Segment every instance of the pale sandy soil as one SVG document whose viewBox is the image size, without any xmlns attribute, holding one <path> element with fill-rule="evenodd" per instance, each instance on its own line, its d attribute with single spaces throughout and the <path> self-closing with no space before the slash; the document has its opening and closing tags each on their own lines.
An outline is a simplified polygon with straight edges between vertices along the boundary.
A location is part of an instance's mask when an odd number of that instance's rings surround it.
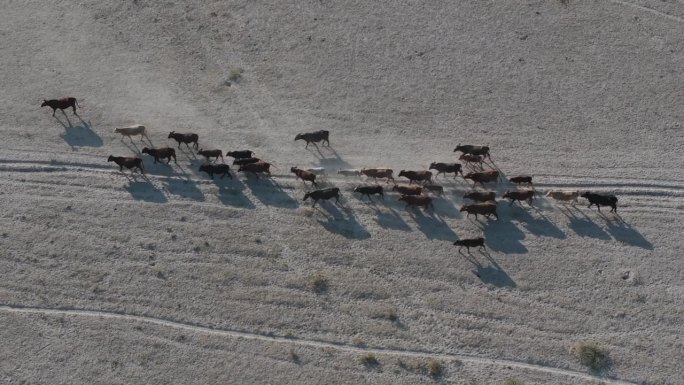
<svg viewBox="0 0 684 385">
<path fill-rule="evenodd" d="M 683 90 L 684 4 L 681 0 L 540 1 L 239 2 L 209 1 L 44 2 L 7 0 L 0 7 L 0 84 L 6 99 L 0 106 L 0 191 L 3 209 L 0 218 L 0 383 L 318 384 L 397 383 L 498 384 L 513 376 L 531 384 L 683 384 L 684 264 Z M 307 188 L 288 173 L 290 166 L 322 166 L 333 172 L 340 168 L 384 166 L 400 169 L 425 169 L 431 161 L 453 161 L 457 143 L 489 144 L 495 166 L 506 175 L 533 174 L 538 189 L 567 188 L 618 194 L 621 218 L 579 205 L 577 209 L 562 208 L 543 198 L 532 208 L 499 204 L 500 220 L 468 219 L 459 212 L 468 183 L 439 178 L 447 193 L 435 202 L 435 213 L 404 209 L 394 193 L 370 204 L 351 192 L 360 179 L 329 176 L 324 184 L 342 188 L 341 205 L 301 202 Z M 120 140 L 113 127 L 145 123 L 155 146 L 176 145 L 167 140 L 169 130 L 197 132 L 202 148 L 251 149 L 277 166 L 271 181 L 244 177 L 213 181 L 197 171 L 202 160 L 185 148 L 175 165 L 156 165 L 145 155 L 146 177 L 122 175 L 106 157 L 138 154 L 144 144 Z M 600 374 L 581 366 L 570 348 L 590 340 L 608 351 L 612 364 Z M 77 96 L 82 107 L 80 117 L 39 108 L 42 98 Z M 489 254 L 458 255 L 453 240 L 485 235 Z M 295 133 L 330 129 L 332 146 L 306 149 Z M 423 368 L 429 357 L 445 363 L 442 375 L 432 379 Z M 376 355 L 380 364 L 369 369 L 358 361 L 365 350 Z M 310 283 L 318 275 L 328 282 L 327 290 L 316 293 Z M 231 70 L 243 69 L 241 80 L 226 85 Z M 396 311 L 395 322 L 382 316 Z"/>
</svg>

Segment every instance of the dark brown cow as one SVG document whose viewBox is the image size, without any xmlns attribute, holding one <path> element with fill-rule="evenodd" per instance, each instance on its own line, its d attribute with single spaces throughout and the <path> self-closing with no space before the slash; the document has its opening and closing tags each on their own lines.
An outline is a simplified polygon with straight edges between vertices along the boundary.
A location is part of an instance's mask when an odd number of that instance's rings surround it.
<svg viewBox="0 0 684 385">
<path fill-rule="evenodd" d="M 444 174 L 453 173 L 455 179 L 459 173 L 463 175 L 462 169 L 462 165 L 458 163 L 452 163 L 432 162 L 429 167 L 430 170 L 436 170 L 438 171 L 435 177 L 439 176 L 439 174 L 444 173 Z"/>
<path fill-rule="evenodd" d="M 433 193 L 439 196 L 443 195 L 444 191 L 444 187 L 439 185 L 425 185 L 424 188 L 432 193 Z"/>
<path fill-rule="evenodd" d="M 307 133 L 301 133 L 296 135 L 295 141 L 300 140 L 305 140 L 306 144 L 305 148 L 307 148 L 310 143 L 314 143 L 315 145 L 319 142 L 323 142 L 330 146 L 329 139 L 329 131 L 325 130 L 320 130 L 315 132 Z"/>
<path fill-rule="evenodd" d="M 326 200 L 330 199 L 334 197 L 336 199 L 336 203 L 339 203 L 340 189 L 336 187 L 328 188 L 319 190 L 315 190 L 311 192 L 305 194 L 303 200 L 305 201 L 309 198 L 313 198 L 313 203 L 312 207 L 315 207 L 316 203 L 321 199 Z"/>
<path fill-rule="evenodd" d="M 465 154 L 480 155 L 487 158 L 491 159 L 489 151 L 490 151 L 489 147 L 487 146 L 464 145 L 459 145 L 454 149 L 454 153 L 455 152 L 459 151 Z"/>
<path fill-rule="evenodd" d="M 258 173 L 265 173 L 271 176 L 270 169 L 271 163 L 260 161 L 255 163 L 246 164 L 239 167 L 238 172 L 253 173 L 258 180 Z"/>
<path fill-rule="evenodd" d="M 525 184 L 532 185 L 532 177 L 530 176 L 517 176 L 509 179 L 511 183 L 518 184 Z"/>
<path fill-rule="evenodd" d="M 214 180 L 214 174 L 221 175 L 221 179 L 227 175 L 231 179 L 233 179 L 231 174 L 229 165 L 221 163 L 222 164 L 215 164 L 207 163 L 200 166 L 199 171 L 202 172 L 206 172 Z"/>
<path fill-rule="evenodd" d="M 180 149 L 181 143 L 185 143 L 189 149 L 189 143 L 193 143 L 194 148 L 197 150 L 198 148 L 198 135 L 194 133 L 176 133 L 173 131 L 169 133 L 168 137 L 173 139 L 178 142 L 178 147 Z"/>
<path fill-rule="evenodd" d="M 410 184 L 415 181 L 420 182 L 428 182 L 432 183 L 432 172 L 428 171 L 416 171 L 401 170 L 398 177 L 405 177 L 410 180 Z"/>
<path fill-rule="evenodd" d="M 43 100 L 41 107 L 48 106 L 53 109 L 53 116 L 55 116 L 56 109 L 60 109 L 64 114 L 64 110 L 71 107 L 73 110 L 74 115 L 78 115 L 76 111 L 77 105 L 80 109 L 80 105 L 78 105 L 76 98 L 70 97 L 66 97 L 58 99 Z"/>
<path fill-rule="evenodd" d="M 512 192 L 507 191 L 503 196 L 503 198 L 507 198 L 511 200 L 509 206 L 513 205 L 517 201 L 527 201 L 529 205 L 532 205 L 532 201 L 535 193 L 534 190 L 525 190 L 523 191 L 510 191 Z"/>
<path fill-rule="evenodd" d="M 470 179 L 474 181 L 474 185 L 480 183 L 478 184 L 484 185 L 484 183 L 490 182 L 497 181 L 499 176 L 499 172 L 495 170 L 491 170 L 487 171 L 473 173 L 469 173 L 464 176 L 464 179 Z"/>
<path fill-rule="evenodd" d="M 239 166 L 247 164 L 255 163 L 259 161 L 260 161 L 260 159 L 251 157 L 252 158 L 238 158 L 234 159 L 233 164 L 234 165 L 239 165 Z"/>
<path fill-rule="evenodd" d="M 476 192 L 465 193 L 464 195 L 464 199 L 468 199 L 479 202 L 494 201 L 496 197 L 496 193 L 492 191 L 488 191 L 482 192 L 474 191 Z"/>
<path fill-rule="evenodd" d="M 459 157 L 459 160 L 463 160 L 465 162 L 469 164 L 472 164 L 477 163 L 482 169 L 482 164 L 485 158 L 481 155 L 463 154 Z"/>
<path fill-rule="evenodd" d="M 107 162 L 115 162 L 120 168 L 121 173 L 125 167 L 133 172 L 135 168 L 139 169 L 142 174 L 144 174 L 143 165 L 143 161 L 141 158 L 133 157 L 114 156 L 110 155 Z"/>
<path fill-rule="evenodd" d="M 226 151 L 226 156 L 229 156 L 235 158 L 233 159 L 238 159 L 251 158 L 254 153 L 253 151 L 249 150 L 238 150 L 236 151 Z"/>
<path fill-rule="evenodd" d="M 432 197 L 425 195 L 403 195 L 397 200 L 407 202 L 406 208 L 413 206 L 423 206 L 426 210 L 430 208 L 434 209 L 432 202 Z"/>
<path fill-rule="evenodd" d="M 392 189 L 393 191 L 397 191 L 398 192 L 402 195 L 420 195 L 422 191 L 423 186 L 405 186 L 395 185 Z"/>
<path fill-rule="evenodd" d="M 384 190 L 382 186 L 378 185 L 367 185 L 365 186 L 357 186 L 354 190 L 354 192 L 362 194 L 361 197 L 365 196 L 364 195 L 368 196 L 370 201 L 372 201 L 371 195 L 380 195 L 384 201 Z"/>
<path fill-rule="evenodd" d="M 206 150 L 200 149 L 197 154 L 204 156 L 207 161 L 210 161 L 210 158 L 215 158 L 215 162 L 216 160 L 217 162 L 219 157 L 224 161 L 222 150 L 218 149 L 212 150 Z"/>
<path fill-rule="evenodd" d="M 497 204 L 494 202 L 486 202 L 482 203 L 468 205 L 461 206 L 460 212 L 467 212 L 467 218 L 470 214 L 474 214 L 477 220 L 478 215 L 485 215 L 488 219 L 490 215 L 494 215 L 498 220 L 497 209 Z"/>
<path fill-rule="evenodd" d="M 458 240 L 454 242 L 454 245 L 459 246 L 459 252 L 461 251 L 463 247 L 467 248 L 468 253 L 470 253 L 470 247 L 479 247 L 480 249 L 485 248 L 486 250 L 486 248 L 484 244 L 484 238 L 480 237 L 478 238 L 466 239 Z"/>
<path fill-rule="evenodd" d="M 159 158 L 167 158 L 167 164 L 170 163 L 171 158 L 173 158 L 174 162 L 177 163 L 175 150 L 173 148 L 167 147 L 154 149 L 150 149 L 146 147 L 142 149 L 142 153 L 150 155 L 154 158 L 154 163 L 161 162 Z"/>
<path fill-rule="evenodd" d="M 316 181 L 315 183 L 316 176 L 315 174 L 306 170 L 300 169 L 296 167 L 291 167 L 290 171 L 305 182 L 308 181 L 312 183 L 312 186 L 317 186 Z"/>
</svg>

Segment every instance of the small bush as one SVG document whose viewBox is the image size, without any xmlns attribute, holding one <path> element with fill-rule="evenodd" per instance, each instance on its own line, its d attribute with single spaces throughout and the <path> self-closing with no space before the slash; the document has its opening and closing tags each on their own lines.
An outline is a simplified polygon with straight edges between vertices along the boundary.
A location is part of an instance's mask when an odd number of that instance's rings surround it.
<svg viewBox="0 0 684 385">
<path fill-rule="evenodd" d="M 398 319 L 397 311 L 396 308 L 390 307 L 391 308 L 386 308 L 379 311 L 372 316 L 372 318 L 381 319 L 386 319 L 392 322 L 396 322 Z"/>
<path fill-rule="evenodd" d="M 289 356 L 290 360 L 296 363 L 298 363 L 300 362 L 300 358 L 297 353 L 293 350 L 291 349 L 289 352 Z"/>
<path fill-rule="evenodd" d="M 426 367 L 427 367 L 427 371 L 429 376 L 434 377 L 439 377 L 443 374 L 444 370 L 444 364 L 440 361 L 435 359 L 429 358 L 431 359 L 428 359 Z"/>
<path fill-rule="evenodd" d="M 364 353 L 359 358 L 361 363 L 367 367 L 374 367 L 380 364 L 379 363 L 379 362 L 375 355 L 371 353 Z"/>
<path fill-rule="evenodd" d="M 521 380 L 516 379 L 512 378 L 507 378 L 503 383 L 503 385 L 524 385 L 524 382 Z"/>
<path fill-rule="evenodd" d="M 600 371 L 606 368 L 610 362 L 606 351 L 598 347 L 597 343 L 589 343 L 585 342 L 579 344 L 575 347 L 575 351 L 581 363 L 586 366 L 595 371 Z"/>
<path fill-rule="evenodd" d="M 329 287 L 328 279 L 321 274 L 317 274 L 310 277 L 310 286 L 311 290 L 318 294 L 321 294 L 327 291 Z"/>
<path fill-rule="evenodd" d="M 352 341 L 352 343 L 354 346 L 361 347 L 365 347 L 366 345 L 365 341 L 362 338 L 358 337 L 354 337 Z"/>
<path fill-rule="evenodd" d="M 243 72 L 242 69 L 236 69 L 238 70 L 234 70 L 230 71 L 229 76 L 229 80 L 236 82 L 241 79 L 242 73 Z"/>
</svg>

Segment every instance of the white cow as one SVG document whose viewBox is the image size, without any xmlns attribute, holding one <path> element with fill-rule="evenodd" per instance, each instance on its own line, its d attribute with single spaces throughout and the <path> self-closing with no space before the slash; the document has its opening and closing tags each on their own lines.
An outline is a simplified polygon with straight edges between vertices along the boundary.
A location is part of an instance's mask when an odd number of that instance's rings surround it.
<svg viewBox="0 0 684 385">
<path fill-rule="evenodd" d="M 132 140 L 131 136 L 140 135 L 141 137 L 141 142 L 143 139 L 143 137 L 147 138 L 144 125 L 137 124 L 126 127 L 119 128 L 115 128 L 115 133 L 121 133 L 122 137 L 127 136 Z"/>
<path fill-rule="evenodd" d="M 318 167 L 314 168 L 309 168 L 306 170 L 318 176 L 323 176 L 327 173 L 325 173 L 325 168 L 321 167 Z"/>
<path fill-rule="evenodd" d="M 547 192 L 546 196 L 552 198 L 557 201 L 564 202 L 572 202 L 573 205 L 578 202 L 579 192 L 577 191 L 571 191 L 554 190 Z"/>
<path fill-rule="evenodd" d="M 356 169 L 342 169 L 338 171 L 338 174 L 346 176 L 360 176 L 361 174 L 360 170 Z"/>
</svg>

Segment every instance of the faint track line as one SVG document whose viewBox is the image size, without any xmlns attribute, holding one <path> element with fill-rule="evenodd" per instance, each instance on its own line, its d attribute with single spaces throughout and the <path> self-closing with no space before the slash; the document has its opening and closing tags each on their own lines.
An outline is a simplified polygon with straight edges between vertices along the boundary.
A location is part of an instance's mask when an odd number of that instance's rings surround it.
<svg viewBox="0 0 684 385">
<path fill-rule="evenodd" d="M 684 19 L 680 17 L 668 14 L 664 12 L 648 7 L 633 3 L 628 1 L 620 0 L 608 0 L 614 4 L 618 4 L 630 7 L 656 15 L 661 16 L 680 23 L 684 23 Z"/>
<path fill-rule="evenodd" d="M 476 364 L 506 366 L 543 372 L 558 375 L 600 382 L 615 385 L 636 385 L 636 383 L 623 380 L 600 377 L 576 371 L 510 360 L 489 358 L 466 354 L 446 353 L 435 353 L 426 351 L 383 348 L 364 348 L 320 340 L 280 337 L 229 329 L 214 328 L 193 324 L 146 316 L 134 315 L 118 312 L 75 309 L 46 308 L 25 306 L 9 305 L 0 305 L 0 312 L 12 313 L 78 316 L 140 322 L 178 329 L 182 329 L 200 333 L 211 334 L 234 338 L 238 338 L 319 348 L 333 349 L 350 353 L 371 353 L 383 355 L 401 356 L 423 358 L 436 358 L 446 360 L 457 360 Z"/>
</svg>

